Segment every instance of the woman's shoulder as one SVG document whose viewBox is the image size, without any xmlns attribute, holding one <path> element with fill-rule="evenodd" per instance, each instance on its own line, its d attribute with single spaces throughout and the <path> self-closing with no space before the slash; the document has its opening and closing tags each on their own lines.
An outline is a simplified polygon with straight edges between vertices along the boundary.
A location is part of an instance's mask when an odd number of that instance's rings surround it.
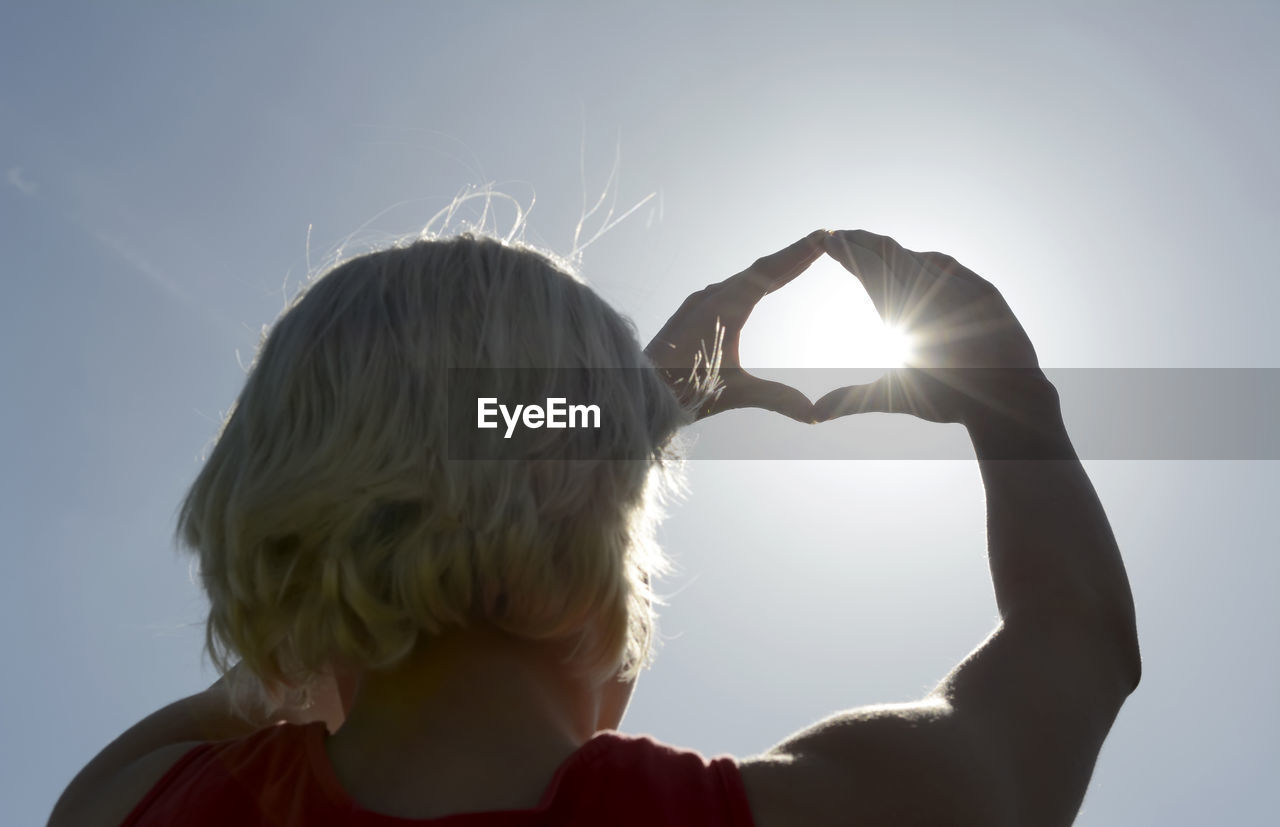
<svg viewBox="0 0 1280 827">
<path fill-rule="evenodd" d="M 735 756 L 724 753 L 709 756 L 701 751 L 671 744 L 648 735 L 627 734 L 602 730 L 589 745 L 596 751 L 583 762 L 594 766 L 594 771 L 585 772 L 571 794 L 601 797 L 602 808 L 617 815 L 625 812 L 630 819 L 615 819 L 615 823 L 696 823 L 704 825 L 739 825 L 753 823 Z"/>
<path fill-rule="evenodd" d="M 143 804 L 155 804 L 166 796 L 188 797 L 192 790 L 176 790 L 172 788 L 195 784 L 204 793 L 217 796 L 219 783 L 251 774 L 269 764 L 275 769 L 282 769 L 281 752 L 296 753 L 294 741 L 305 735 L 305 726 L 271 726 L 241 737 L 216 741 L 188 741 L 167 745 L 146 754 L 120 769 L 83 783 L 80 788 L 70 792 L 70 800 L 60 806 L 49 826 L 75 825 L 82 827 L 129 825 L 154 807 Z"/>
<path fill-rule="evenodd" d="M 196 750 L 211 742 L 191 741 L 171 744 L 147 754 L 118 770 L 100 778 L 88 779 L 77 789 L 68 791 L 49 821 L 49 827 L 96 827 L 100 825 L 114 827 L 122 824 L 127 817 L 171 770 L 195 754 Z"/>
<path fill-rule="evenodd" d="M 665 742 L 647 734 L 633 734 L 604 729 L 596 734 L 593 741 L 601 755 L 606 755 L 610 761 L 631 765 L 638 764 L 682 765 L 691 768 L 708 768 L 727 763 L 736 764 L 736 758 L 727 754 L 720 754 L 709 758 L 701 751 Z"/>
</svg>

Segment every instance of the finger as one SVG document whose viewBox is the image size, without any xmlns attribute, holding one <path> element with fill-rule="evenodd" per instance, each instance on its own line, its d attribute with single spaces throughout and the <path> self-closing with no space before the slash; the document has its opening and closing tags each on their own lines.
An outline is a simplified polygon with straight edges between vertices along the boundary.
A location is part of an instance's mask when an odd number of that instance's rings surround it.
<svg viewBox="0 0 1280 827">
<path fill-rule="evenodd" d="M 889 383 L 883 377 L 877 381 L 865 384 L 848 386 L 830 391 L 813 404 L 814 416 L 817 422 L 823 422 L 853 414 L 876 412 L 888 413 L 896 412 Z"/>
<path fill-rule="evenodd" d="M 725 280 L 721 284 L 745 295 L 753 297 L 753 303 L 763 296 L 780 288 L 798 276 L 824 252 L 823 240 L 827 235 L 827 230 L 817 230 L 777 252 L 757 259 L 749 268 Z"/>
<path fill-rule="evenodd" d="M 891 264 L 903 254 L 915 254 L 903 247 L 891 237 L 877 234 L 862 229 L 831 231 L 823 241 L 825 247 L 835 243 L 842 247 L 847 247 L 872 253 L 885 262 Z"/>
<path fill-rule="evenodd" d="M 956 277 L 978 284 L 989 286 L 989 282 L 964 265 L 957 261 L 953 256 L 935 251 L 914 253 L 918 259 L 936 273 L 948 277 Z"/>
<path fill-rule="evenodd" d="M 858 278 L 881 316 L 887 322 L 895 322 L 898 314 L 903 277 L 909 274 L 897 271 L 919 266 L 912 253 L 887 236 L 881 236 L 861 230 L 831 232 L 823 241 L 824 250 Z"/>
<path fill-rule="evenodd" d="M 776 412 L 803 423 L 810 424 L 816 421 L 813 404 L 803 393 L 785 384 L 761 379 L 742 371 L 735 374 L 725 388 L 715 407 L 717 411 L 749 407 L 759 408 Z"/>
</svg>

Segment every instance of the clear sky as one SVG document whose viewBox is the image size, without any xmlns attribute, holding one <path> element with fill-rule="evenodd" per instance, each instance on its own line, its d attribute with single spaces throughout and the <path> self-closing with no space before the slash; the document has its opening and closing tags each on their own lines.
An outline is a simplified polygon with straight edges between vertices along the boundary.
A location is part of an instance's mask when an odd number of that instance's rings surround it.
<svg viewBox="0 0 1280 827">
<path fill-rule="evenodd" d="M 142 716 L 213 681 L 200 653 L 205 601 L 169 543 L 175 507 L 240 385 L 258 335 L 313 264 L 342 242 L 414 231 L 464 187 L 489 183 L 530 205 L 529 240 L 566 252 L 583 209 L 608 187 L 620 211 L 653 196 L 585 252 L 584 274 L 649 337 L 686 294 L 819 227 L 863 228 L 951 254 L 1002 288 L 1049 367 L 1279 368 L 1272 324 L 1280 293 L 1274 246 L 1280 234 L 1280 7 L 1273 2 L 669 3 L 630 4 L 355 3 L 259 4 L 11 4 L 0 29 L 0 199 L 4 297 L 0 304 L 0 515 L 9 532 L 0 587 L 0 635 L 8 666 L 0 725 L 0 823 L 40 824 L 67 781 L 95 752 Z M 997 618 L 984 559 L 982 487 L 972 461 L 810 462 L 696 460 L 688 500 L 666 521 L 662 539 L 682 570 L 665 582 L 664 649 L 641 681 L 624 728 L 705 752 L 750 755 L 840 707 L 918 698 L 991 630 Z M 1130 568 L 1145 656 L 1144 681 L 1113 727 L 1078 825 L 1273 825 L 1280 763 L 1277 462 L 1088 460 Z M 778 368 L 815 364 L 813 332 L 868 319 L 868 303 L 833 265 L 817 268 L 762 304 L 744 335 L 744 356 Z M 831 423 L 853 440 L 874 438 L 885 417 Z M 1203 399 L 1189 380 L 1186 399 L 1211 410 L 1249 399 Z M 731 412 L 723 420 L 746 429 L 766 413 Z M 1069 422 L 1096 401 L 1065 400 Z"/>
</svg>

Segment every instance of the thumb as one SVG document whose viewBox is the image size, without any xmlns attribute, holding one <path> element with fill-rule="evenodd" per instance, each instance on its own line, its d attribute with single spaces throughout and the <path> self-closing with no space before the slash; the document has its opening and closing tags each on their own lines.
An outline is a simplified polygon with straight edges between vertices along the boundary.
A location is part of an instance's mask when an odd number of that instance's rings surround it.
<svg viewBox="0 0 1280 827">
<path fill-rule="evenodd" d="M 893 386 L 885 376 L 871 383 L 846 386 L 829 392 L 823 396 L 813 405 L 815 418 L 820 423 L 852 414 L 875 412 L 887 413 L 906 412 L 906 399 L 895 399 Z"/>
<path fill-rule="evenodd" d="M 742 371 L 734 376 L 732 382 L 727 383 L 715 406 L 717 411 L 748 407 L 754 407 L 777 412 L 802 423 L 811 424 L 815 422 L 814 406 L 804 394 L 787 384 L 761 379 Z"/>
</svg>

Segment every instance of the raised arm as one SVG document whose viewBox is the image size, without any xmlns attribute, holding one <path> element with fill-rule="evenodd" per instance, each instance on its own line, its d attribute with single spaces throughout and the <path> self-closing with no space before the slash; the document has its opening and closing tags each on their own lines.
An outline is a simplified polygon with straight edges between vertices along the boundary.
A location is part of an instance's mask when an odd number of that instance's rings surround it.
<svg viewBox="0 0 1280 827">
<path fill-rule="evenodd" d="M 1070 825 L 1081 803 L 1099 750 L 1121 705 L 1139 682 L 1140 664 L 1132 600 L 1123 564 L 1106 516 L 1064 429 L 1056 392 L 1039 369 L 1031 343 L 997 290 L 946 255 L 908 251 L 886 237 L 858 231 L 835 233 L 826 242 L 826 250 L 860 278 L 886 322 L 906 327 L 916 341 L 916 357 L 908 368 L 890 372 L 877 383 L 835 391 L 814 404 L 818 420 L 865 411 L 909 413 L 933 421 L 963 423 L 972 437 L 986 491 L 990 566 L 1001 620 L 997 630 L 921 701 L 845 711 L 795 735 L 740 766 L 758 826 L 822 824 Z"/>
</svg>

